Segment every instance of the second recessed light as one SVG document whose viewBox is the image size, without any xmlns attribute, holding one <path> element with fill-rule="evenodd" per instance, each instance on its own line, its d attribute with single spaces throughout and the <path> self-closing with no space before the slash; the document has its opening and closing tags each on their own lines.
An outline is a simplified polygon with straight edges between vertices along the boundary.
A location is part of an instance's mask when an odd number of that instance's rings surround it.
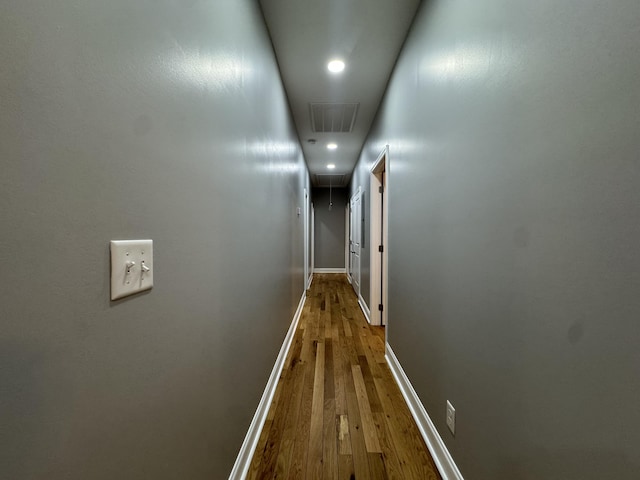
<svg viewBox="0 0 640 480">
<path fill-rule="evenodd" d="M 345 63 L 341 60 L 337 60 L 337 59 L 329 62 L 327 66 L 328 70 L 333 73 L 338 73 L 342 72 L 345 68 Z"/>
<path fill-rule="evenodd" d="M 336 148 L 338 147 L 336 143 L 330 143 L 328 144 L 327 145 L 327 149 L 332 150 L 338 149 Z"/>
</svg>

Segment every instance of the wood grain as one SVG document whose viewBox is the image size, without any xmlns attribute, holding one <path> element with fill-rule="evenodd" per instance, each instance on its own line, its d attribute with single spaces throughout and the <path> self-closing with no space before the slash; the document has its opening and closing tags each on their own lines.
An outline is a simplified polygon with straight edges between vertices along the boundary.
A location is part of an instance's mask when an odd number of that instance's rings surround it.
<svg viewBox="0 0 640 480">
<path fill-rule="evenodd" d="M 350 284 L 339 274 L 316 274 L 307 300 L 249 470 L 249 479 L 332 479 L 359 480 L 373 479 L 436 480 L 441 478 L 384 358 L 385 327 L 372 327 L 366 322 Z"/>
</svg>

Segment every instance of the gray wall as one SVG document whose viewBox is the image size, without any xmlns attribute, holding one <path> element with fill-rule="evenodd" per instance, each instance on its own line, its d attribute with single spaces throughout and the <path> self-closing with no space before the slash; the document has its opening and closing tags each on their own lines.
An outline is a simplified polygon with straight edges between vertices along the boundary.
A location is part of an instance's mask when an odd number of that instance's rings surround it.
<svg viewBox="0 0 640 480">
<path fill-rule="evenodd" d="M 314 243 L 314 268 L 345 268 L 345 226 L 346 214 L 345 209 L 348 202 L 348 188 L 332 188 L 331 197 L 333 206 L 329 212 L 330 193 L 328 188 L 312 188 L 312 199 L 314 206 L 315 220 Z"/>
<path fill-rule="evenodd" d="M 258 2 L 247 0 L 186 1 L 64 0 L 32 2 L 6 0 L 0 10 L 0 314 L 0 477 L 8 479 L 207 479 L 228 477 L 303 290 L 303 224 L 295 209 L 303 207 L 303 189 L 309 181 Z M 153 238 L 155 256 L 155 286 L 151 292 L 116 302 L 109 302 L 109 239 Z"/>
<path fill-rule="evenodd" d="M 399 60 L 373 130 L 365 147 L 351 187 L 369 187 L 366 172 L 385 145 L 390 144 L 389 341 L 465 478 L 477 480 L 638 478 L 640 470 L 640 274 L 640 139 L 640 64 L 637 53 L 640 42 L 640 3 L 634 0 L 607 3 L 591 0 L 557 2 L 436 0 L 424 2 Z M 456 406 L 457 428 L 455 439 L 445 426 L 445 400 Z"/>
</svg>

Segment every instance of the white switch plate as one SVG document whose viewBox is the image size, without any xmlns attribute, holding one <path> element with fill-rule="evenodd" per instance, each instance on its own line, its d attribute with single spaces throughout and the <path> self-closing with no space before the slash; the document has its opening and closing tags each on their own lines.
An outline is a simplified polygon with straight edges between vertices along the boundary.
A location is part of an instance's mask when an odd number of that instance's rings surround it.
<svg viewBox="0 0 640 480">
<path fill-rule="evenodd" d="M 131 295 L 138 292 L 153 288 L 153 244 L 152 240 L 114 240 L 110 242 L 111 258 L 111 301 Z"/>
<path fill-rule="evenodd" d="M 449 401 L 447 399 L 446 408 L 446 422 L 451 432 L 451 433 L 455 435 L 455 409 Z"/>
</svg>

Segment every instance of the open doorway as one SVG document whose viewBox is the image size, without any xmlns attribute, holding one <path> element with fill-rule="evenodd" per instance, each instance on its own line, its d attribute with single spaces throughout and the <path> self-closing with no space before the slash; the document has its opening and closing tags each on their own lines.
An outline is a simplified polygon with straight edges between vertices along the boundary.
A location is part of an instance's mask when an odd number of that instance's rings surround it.
<svg viewBox="0 0 640 480">
<path fill-rule="evenodd" d="M 388 321 L 388 181 L 389 165 L 388 144 L 371 167 L 370 176 L 370 213 L 371 217 L 370 226 L 370 250 L 371 272 L 370 279 L 371 305 L 371 325 L 387 325 Z"/>
</svg>

